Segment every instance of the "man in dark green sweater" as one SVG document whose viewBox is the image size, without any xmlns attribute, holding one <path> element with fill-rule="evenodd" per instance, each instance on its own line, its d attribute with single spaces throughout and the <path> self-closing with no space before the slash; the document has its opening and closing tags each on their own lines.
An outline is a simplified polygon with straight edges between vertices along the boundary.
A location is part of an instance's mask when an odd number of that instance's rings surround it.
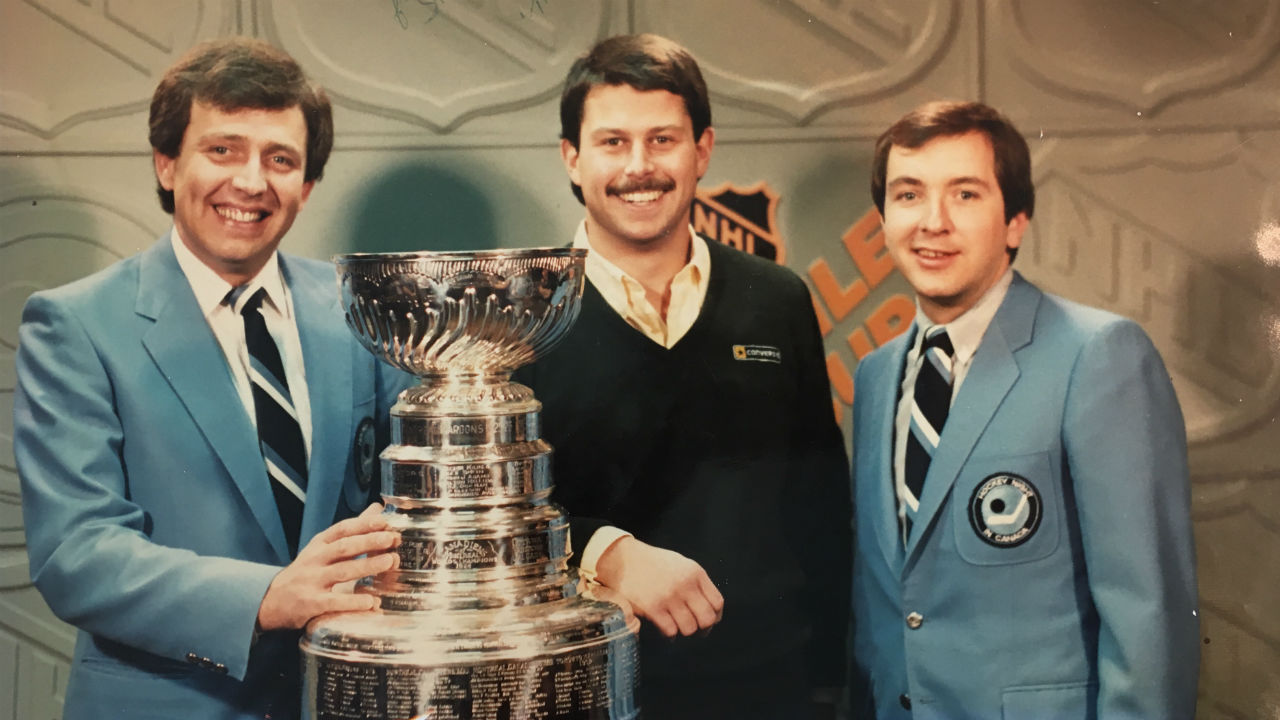
<svg viewBox="0 0 1280 720">
<path fill-rule="evenodd" d="M 544 436 L 555 446 L 555 496 L 572 521 L 572 544 L 583 574 L 621 593 L 641 616 L 641 705 L 646 717 L 794 719 L 828 715 L 843 672 L 850 562 L 847 460 L 832 410 L 821 339 L 807 289 L 789 269 L 695 236 L 688 220 L 697 182 L 706 171 L 714 143 L 706 86 L 695 61 L 683 47 L 654 35 L 607 38 L 574 64 L 561 100 L 562 155 L 575 194 L 587 208 L 574 245 L 590 249 L 582 313 L 568 337 L 547 356 L 516 374 L 543 401 Z"/>
</svg>

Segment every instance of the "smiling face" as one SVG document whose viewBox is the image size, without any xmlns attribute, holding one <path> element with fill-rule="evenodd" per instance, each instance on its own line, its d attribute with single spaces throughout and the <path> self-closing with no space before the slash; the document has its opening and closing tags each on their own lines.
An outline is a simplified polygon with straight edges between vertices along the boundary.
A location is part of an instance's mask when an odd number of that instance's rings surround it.
<svg viewBox="0 0 1280 720">
<path fill-rule="evenodd" d="M 161 187 L 174 193 L 174 220 L 182 240 L 194 255 L 234 286 L 250 280 L 270 258 L 307 199 L 314 183 L 303 182 L 307 133 L 303 114 L 297 106 L 281 110 L 242 109 L 229 112 L 195 101 L 177 158 L 154 152 L 155 171 Z"/>
<path fill-rule="evenodd" d="M 689 244 L 689 215 L 698 180 L 705 173 L 714 141 L 714 131 L 708 127 L 699 139 L 694 140 L 692 122 L 681 97 L 665 90 L 639 91 L 628 85 L 604 85 L 591 88 L 584 101 L 579 147 L 575 148 L 568 140 L 562 141 L 562 156 L 570 179 L 582 189 L 587 215 L 588 235 L 593 246 L 609 255 L 611 249 L 623 250 Z"/>
<path fill-rule="evenodd" d="M 1022 212 L 1006 223 L 1004 217 L 1004 201 L 996 178 L 992 145 L 985 135 L 975 132 L 962 135 L 937 137 L 914 149 L 892 146 L 887 160 L 885 205 L 882 219 L 886 243 L 894 262 L 913 287 L 925 315 L 938 324 L 952 321 L 975 304 L 1001 277 L 1011 262 L 1006 250 L 1019 247 L 1028 221 Z"/>
</svg>

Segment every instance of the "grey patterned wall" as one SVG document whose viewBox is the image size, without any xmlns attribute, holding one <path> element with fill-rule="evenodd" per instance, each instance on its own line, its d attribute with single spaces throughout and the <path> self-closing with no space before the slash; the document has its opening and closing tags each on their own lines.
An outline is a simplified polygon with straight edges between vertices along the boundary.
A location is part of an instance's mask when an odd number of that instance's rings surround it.
<svg viewBox="0 0 1280 720">
<path fill-rule="evenodd" d="M 835 405 L 846 425 L 856 360 L 900 328 L 911 312 L 905 284 L 883 255 L 866 187 L 871 140 L 903 112 L 927 98 L 979 98 L 1006 110 L 1032 141 L 1041 204 L 1018 265 L 1025 274 L 1062 295 L 1133 316 L 1153 335 L 1174 374 L 1190 433 L 1205 645 L 1200 691 L 1200 718 L 1280 718 L 1280 266 L 1280 0 L 0 0 L 0 622 L 0 719 L 56 719 L 74 633 L 51 616 L 28 581 L 18 484 L 11 452 L 13 363 L 20 309 L 29 292 L 80 277 L 151 244 L 169 223 L 155 201 L 144 114 L 158 74 L 194 41 L 230 33 L 262 36 L 291 52 L 331 93 L 337 106 L 338 143 L 327 173 L 285 243 L 292 251 L 321 258 L 336 251 L 564 244 L 581 214 L 558 163 L 556 93 L 569 62 L 597 38 L 617 32 L 654 30 L 693 49 L 709 77 L 719 141 L 704 188 L 766 186 L 777 202 L 773 228 L 786 262 L 809 282 L 826 334 Z"/>
</svg>

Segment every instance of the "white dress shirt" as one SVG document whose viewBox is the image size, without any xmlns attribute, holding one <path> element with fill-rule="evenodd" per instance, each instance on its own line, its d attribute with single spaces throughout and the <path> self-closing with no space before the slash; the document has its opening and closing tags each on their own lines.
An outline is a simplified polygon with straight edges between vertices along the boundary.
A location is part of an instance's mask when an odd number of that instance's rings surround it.
<svg viewBox="0 0 1280 720">
<path fill-rule="evenodd" d="M 170 235 L 176 258 L 194 293 L 199 307 L 223 351 L 240 399 L 251 423 L 256 427 L 256 416 L 251 385 L 247 370 L 249 362 L 243 320 L 238 311 L 259 288 L 265 288 L 267 295 L 261 307 L 266 326 L 281 355 L 292 400 L 301 428 L 308 461 L 310 457 L 312 434 L 311 415 L 300 338 L 292 308 L 291 296 L 282 276 L 277 254 L 273 253 L 265 265 L 240 294 L 235 309 L 223 302 L 233 287 L 194 255 L 180 238 L 179 230 L 175 226 Z"/>
<path fill-rule="evenodd" d="M 904 528 L 908 505 L 913 512 L 918 509 L 918 502 L 905 487 L 905 461 L 915 383 L 921 366 L 921 349 L 924 337 L 934 325 L 921 310 L 917 302 L 915 321 L 917 328 L 912 346 L 907 355 L 895 418 L 893 456 L 893 473 L 900 527 Z M 971 308 L 945 326 L 954 350 L 952 366 L 952 401 L 965 378 L 984 335 L 1005 297 L 1012 282 L 1013 272 L 1010 267 L 1000 278 Z"/>
</svg>

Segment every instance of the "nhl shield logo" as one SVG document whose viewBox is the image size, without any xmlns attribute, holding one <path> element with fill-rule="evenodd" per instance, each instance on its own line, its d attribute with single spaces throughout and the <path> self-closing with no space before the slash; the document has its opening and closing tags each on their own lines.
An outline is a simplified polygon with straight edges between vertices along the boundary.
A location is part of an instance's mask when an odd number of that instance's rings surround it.
<svg viewBox="0 0 1280 720">
<path fill-rule="evenodd" d="M 691 220 L 695 231 L 706 238 L 785 265 L 785 245 L 777 230 L 776 212 L 780 196 L 762 181 L 743 189 L 728 182 L 711 189 L 699 190 L 693 202 Z"/>
</svg>

